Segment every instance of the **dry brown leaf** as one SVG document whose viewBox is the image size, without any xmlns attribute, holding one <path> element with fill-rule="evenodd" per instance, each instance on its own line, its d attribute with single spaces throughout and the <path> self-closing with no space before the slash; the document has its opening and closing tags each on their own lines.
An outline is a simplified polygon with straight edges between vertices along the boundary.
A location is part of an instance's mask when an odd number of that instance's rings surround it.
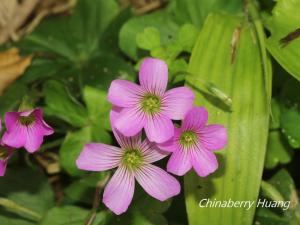
<svg viewBox="0 0 300 225">
<path fill-rule="evenodd" d="M 23 1 L 9 0 L 0 0 L 0 44 L 4 43 L 9 40 L 19 40 L 23 36 L 33 31 L 33 30 L 40 22 L 43 18 L 51 14 L 55 14 L 62 13 L 66 12 L 73 8 L 76 3 L 76 0 L 59 0 L 61 1 L 53 0 L 45 0 L 41 1 L 37 0 L 27 0 Z"/>
<path fill-rule="evenodd" d="M 0 53 L 0 95 L 2 94 L 5 89 L 19 77 L 23 74 L 26 69 L 30 64 L 32 59 L 32 55 L 27 56 L 22 58 L 19 54 L 19 50 L 15 48 L 12 48 Z"/>
</svg>

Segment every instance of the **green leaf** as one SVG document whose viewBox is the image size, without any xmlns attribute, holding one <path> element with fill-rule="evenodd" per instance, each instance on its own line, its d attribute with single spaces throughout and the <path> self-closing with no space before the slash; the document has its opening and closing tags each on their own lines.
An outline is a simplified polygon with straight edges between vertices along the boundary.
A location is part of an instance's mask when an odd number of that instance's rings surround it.
<svg viewBox="0 0 300 225">
<path fill-rule="evenodd" d="M 85 174 L 85 172 L 81 170 L 79 170 L 76 166 L 76 159 L 77 159 L 85 144 L 86 144 L 91 141 L 92 137 L 91 136 L 91 127 L 85 127 L 80 130 L 75 132 L 68 132 L 68 133 L 64 141 L 61 146 L 59 153 L 60 153 L 60 163 L 63 169 L 71 175 L 74 176 L 79 176 Z"/>
<path fill-rule="evenodd" d="M 282 169 L 276 173 L 267 183 L 275 192 L 281 195 L 284 199 L 286 206 L 290 200 L 289 207 L 284 210 L 282 209 L 278 211 L 273 210 L 269 208 L 258 208 L 255 220 L 255 223 L 258 223 L 262 225 L 298 225 L 300 218 L 300 209 L 299 200 L 297 195 L 297 191 L 293 179 L 285 169 Z M 263 195 L 272 200 L 274 199 L 269 195 Z M 266 192 L 262 192 L 263 194 Z"/>
<path fill-rule="evenodd" d="M 271 108 L 270 125 L 270 129 L 276 129 L 280 128 L 280 105 L 277 99 L 273 98 L 272 99 L 271 104 Z"/>
<path fill-rule="evenodd" d="M 39 224 L 40 225 L 82 225 L 85 223 L 86 219 L 89 214 L 89 211 L 85 209 L 79 207 L 73 206 L 64 206 L 62 207 L 55 207 L 48 211 L 44 218 L 42 220 Z M 106 213 L 102 212 L 98 213 L 96 218 L 93 224 L 99 225 L 98 224 L 102 221 L 104 221 L 106 217 Z"/>
<path fill-rule="evenodd" d="M 278 165 L 279 163 L 281 164 L 285 164 L 291 161 L 293 153 L 291 149 L 286 141 L 282 135 L 280 131 L 271 131 L 269 134 L 268 141 L 266 157 L 265 162 L 265 167 L 269 169 L 271 169 Z"/>
<path fill-rule="evenodd" d="M 133 59 L 137 61 L 139 57 L 138 48 L 136 42 L 136 38 L 137 34 L 143 32 L 146 27 L 152 27 L 158 29 L 160 34 L 160 40 L 161 46 L 168 42 L 175 37 L 177 33 L 179 28 L 177 23 L 173 21 L 172 16 L 165 10 L 161 10 L 150 14 L 133 18 L 127 21 L 122 27 L 119 34 L 119 45 L 122 51 L 128 56 Z"/>
<path fill-rule="evenodd" d="M 74 62 L 77 66 L 81 65 L 97 53 L 102 44 L 104 47 L 106 43 L 100 43 L 100 38 L 102 33 L 107 27 L 112 20 L 118 13 L 118 5 L 115 1 L 99 0 L 79 0 L 75 9 L 71 16 L 54 17 L 44 20 L 33 33 L 26 37 L 25 42 L 21 47 L 33 51 L 40 50 L 54 53 L 64 59 Z"/>
<path fill-rule="evenodd" d="M 58 117 L 76 127 L 80 127 L 87 124 L 88 120 L 88 115 L 86 109 L 75 100 L 70 94 L 68 90 L 64 84 L 53 80 L 46 83 L 43 90 L 45 97 L 46 104 L 45 111 L 46 114 Z"/>
<path fill-rule="evenodd" d="M 5 113 L 5 112 L 10 111 L 16 110 L 19 106 L 20 105 L 23 98 L 26 94 L 28 92 L 27 88 L 24 84 L 20 82 L 17 82 L 12 85 L 5 91 L 3 95 L 0 96 L 0 117 L 3 117 Z"/>
<path fill-rule="evenodd" d="M 138 47 L 147 50 L 151 50 L 160 46 L 160 33 L 158 29 L 154 27 L 148 27 L 144 29 L 143 32 L 137 34 L 136 38 L 136 42 Z"/>
<path fill-rule="evenodd" d="M 111 130 L 109 117 L 109 113 L 111 109 L 111 105 L 107 100 L 107 94 L 106 92 L 89 86 L 85 86 L 83 96 L 84 100 L 86 104 L 89 116 L 93 123 L 101 125 L 101 128 L 109 130 Z"/>
<path fill-rule="evenodd" d="M 222 13 L 209 15 L 201 31 L 189 63 L 189 72 L 193 75 L 187 76 L 186 83 L 196 92 L 196 105 L 205 106 L 209 113 L 209 123 L 223 124 L 228 129 L 228 144 L 226 149 L 217 152 L 219 167 L 216 173 L 207 178 L 200 178 L 194 173 L 189 173 L 185 178 L 185 191 L 187 211 L 189 223 L 195 225 L 243 224 L 248 225 L 252 224 L 255 207 L 247 211 L 242 208 L 202 208 L 198 206 L 200 200 L 206 198 L 221 200 L 257 200 L 263 168 L 267 141 L 270 106 L 271 102 L 271 90 L 270 86 L 271 72 L 270 61 L 264 49 L 264 33 L 260 22 L 257 17 L 253 27 L 239 17 L 230 16 Z M 211 82 L 226 93 L 233 99 L 231 109 L 218 99 L 205 92 L 198 77 L 207 82 Z M 239 28 L 241 28 L 238 40 L 236 42 L 236 56 L 232 59 L 230 43 Z M 251 17 L 255 16 L 251 12 Z"/>
<path fill-rule="evenodd" d="M 199 31 L 198 31 L 196 27 L 190 24 L 185 24 L 180 28 L 178 36 L 178 41 L 184 51 L 191 52 L 194 46 L 198 36 Z"/>
<path fill-rule="evenodd" d="M 222 1 L 224 0 L 175 0 L 172 6 L 172 11 L 175 15 L 177 20 L 183 23 L 191 23 L 199 29 L 201 28 L 205 20 L 209 13 L 214 12 L 221 10 L 233 13 L 240 12 L 242 8 L 242 1 L 236 0 Z"/>
<path fill-rule="evenodd" d="M 96 186 L 98 182 L 105 179 L 109 173 L 107 172 L 96 172 L 98 173 L 94 173 L 88 174 L 77 180 L 71 183 L 64 191 L 67 197 L 75 201 L 83 202 L 88 204 L 92 204 L 93 200 L 95 193 Z"/>
<path fill-rule="evenodd" d="M 300 17 L 299 11 L 300 5 L 300 0 L 278 0 L 276 5 L 273 10 L 271 16 L 266 16 L 265 23 L 266 28 L 271 32 L 271 36 L 267 40 L 267 47 L 272 55 L 279 63 L 283 67 L 292 75 L 297 79 L 300 80 L 300 66 L 299 62 L 300 54 L 300 38 L 294 33 L 298 30 L 298 35 L 299 37 Z"/>
<path fill-rule="evenodd" d="M 51 187 L 48 183 L 47 179 L 43 174 L 36 170 L 31 169 L 22 167 L 9 167 L 5 176 L 1 178 L 0 185 L 0 195 L 13 201 L 18 204 L 31 210 L 42 215 L 44 213 L 49 209 L 54 206 L 54 194 Z M 19 216 L 11 212 L 6 211 L 1 206 L 0 211 L 0 223 L 4 225 L 17 224 L 23 225 L 32 224 L 31 220 L 26 219 L 25 215 L 23 216 Z M 30 179 L 30 182 L 27 182 L 26 179 Z"/>
<path fill-rule="evenodd" d="M 300 83 L 294 81 L 296 80 L 292 79 L 285 83 L 285 84 L 281 93 L 280 106 L 281 113 L 280 122 L 282 130 L 282 131 L 286 137 L 291 147 L 295 148 L 299 148 L 300 146 L 300 99 L 299 97 Z"/>
</svg>

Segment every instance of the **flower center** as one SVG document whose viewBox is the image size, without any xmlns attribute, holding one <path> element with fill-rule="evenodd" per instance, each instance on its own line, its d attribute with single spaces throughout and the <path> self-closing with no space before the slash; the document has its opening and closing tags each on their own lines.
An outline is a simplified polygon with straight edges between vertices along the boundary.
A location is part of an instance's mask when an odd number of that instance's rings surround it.
<svg viewBox="0 0 300 225">
<path fill-rule="evenodd" d="M 126 166 L 131 169 L 133 169 L 137 168 L 141 165 L 142 161 L 143 161 L 141 152 L 137 149 L 130 149 L 126 150 L 123 156 L 122 160 L 125 166 Z"/>
<path fill-rule="evenodd" d="M 141 102 L 141 106 L 144 112 L 151 114 L 153 114 L 159 112 L 161 107 L 161 101 L 160 97 L 152 94 L 147 94 L 142 98 Z"/>
<path fill-rule="evenodd" d="M 179 141 L 182 147 L 184 148 L 188 148 L 197 143 L 198 138 L 197 134 L 193 131 L 184 131 L 180 136 Z"/>
<path fill-rule="evenodd" d="M 22 125 L 27 126 L 28 126 L 34 123 L 36 120 L 35 116 L 32 114 L 31 114 L 27 116 L 21 116 L 19 117 L 19 121 Z"/>
<path fill-rule="evenodd" d="M 7 148 L 6 148 L 2 146 L 0 146 L 0 158 L 1 160 L 5 160 L 8 156 L 8 152 Z"/>
</svg>

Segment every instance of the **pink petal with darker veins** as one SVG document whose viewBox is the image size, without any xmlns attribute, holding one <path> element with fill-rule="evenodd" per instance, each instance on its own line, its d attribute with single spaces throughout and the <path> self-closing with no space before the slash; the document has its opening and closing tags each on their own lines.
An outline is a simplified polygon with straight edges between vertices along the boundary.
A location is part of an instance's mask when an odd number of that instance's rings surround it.
<svg viewBox="0 0 300 225">
<path fill-rule="evenodd" d="M 135 176 L 137 180 L 139 183 L 148 194 L 157 199 L 161 201 L 164 201 L 180 193 L 180 185 L 178 181 L 172 176 L 160 168 L 156 166 L 149 164 L 145 165 L 136 171 L 135 172 Z"/>
<path fill-rule="evenodd" d="M 117 167 L 120 163 L 123 152 L 123 150 L 117 147 L 99 143 L 90 143 L 85 145 L 82 151 L 76 161 L 76 164 L 79 169 L 91 171 L 103 171 Z"/>
<path fill-rule="evenodd" d="M 141 97 L 143 94 L 143 89 L 138 85 L 129 81 L 123 80 L 113 80 L 111 84 L 108 93 L 108 101 L 117 106 L 122 107 L 128 107 L 135 106 L 140 101 Z"/>
<path fill-rule="evenodd" d="M 165 91 L 167 86 L 168 80 L 168 67 L 166 63 L 162 60 L 153 58 L 148 58 L 144 59 L 140 67 L 139 74 L 139 80 L 142 87 L 147 91 L 157 94 L 163 94 Z"/>
<path fill-rule="evenodd" d="M 189 111 L 186 115 L 182 123 L 182 128 L 185 130 L 192 130 L 196 131 L 200 128 L 204 127 L 207 122 L 208 118 L 208 113 L 204 107 L 195 107 Z"/>
<path fill-rule="evenodd" d="M 112 211 L 116 214 L 119 215 L 125 212 L 128 208 L 132 200 L 134 192 L 135 181 L 134 176 L 131 171 L 127 170 L 126 168 L 121 166 L 117 170 L 105 188 L 103 196 L 103 201 L 106 206 Z"/>
<path fill-rule="evenodd" d="M 173 137 L 174 133 L 174 126 L 170 118 L 162 114 L 158 114 L 160 115 L 156 115 L 147 117 L 147 121 L 144 128 L 148 139 L 152 142 L 161 143 L 168 141 L 169 139 Z"/>
<path fill-rule="evenodd" d="M 178 87 L 167 91 L 163 97 L 163 112 L 170 118 L 174 120 L 179 120 L 183 119 L 188 111 L 193 108 L 193 104 L 195 97 L 193 91 L 186 87 Z"/>
<path fill-rule="evenodd" d="M 139 133 L 143 128 L 146 122 L 146 120 L 145 116 L 143 112 L 141 112 L 139 108 L 124 108 L 120 113 L 118 117 L 114 122 L 112 125 L 114 127 L 122 133 L 123 135 L 128 136 L 133 136 Z"/>
<path fill-rule="evenodd" d="M 201 129 L 199 136 L 201 144 L 207 149 L 210 150 L 218 150 L 224 147 L 227 143 L 227 131 L 225 127 L 221 125 L 215 124 L 211 125 L 208 125 Z"/>
<path fill-rule="evenodd" d="M 192 167 L 191 159 L 190 157 L 189 150 L 184 150 L 178 149 L 177 151 L 173 152 L 168 162 L 167 167 L 167 171 L 176 175 L 181 176 L 187 173 Z"/>
</svg>

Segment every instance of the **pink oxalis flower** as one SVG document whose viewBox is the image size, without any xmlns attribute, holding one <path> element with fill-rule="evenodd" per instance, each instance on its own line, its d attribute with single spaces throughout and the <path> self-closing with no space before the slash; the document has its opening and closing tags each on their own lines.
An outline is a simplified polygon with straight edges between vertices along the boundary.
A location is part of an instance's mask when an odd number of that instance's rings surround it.
<svg viewBox="0 0 300 225">
<path fill-rule="evenodd" d="M 7 163 L 9 159 L 13 153 L 13 150 L 9 147 L 4 145 L 0 139 L 0 176 L 4 176 L 6 171 Z M 0 133 L 2 128 L 1 118 L 0 121 Z"/>
<path fill-rule="evenodd" d="M 28 152 L 33 153 L 39 149 L 43 141 L 44 136 L 52 135 L 54 131 L 43 119 L 43 113 L 41 108 L 37 108 L 32 110 L 21 112 L 7 112 L 5 115 L 5 122 L 7 130 L 3 135 L 2 142 L 6 145 L 15 148 L 19 148 L 24 147 Z"/>
<path fill-rule="evenodd" d="M 120 148 L 99 143 L 91 143 L 86 145 L 76 161 L 77 167 L 80 169 L 91 171 L 103 171 L 118 167 L 113 176 L 105 188 L 103 195 L 103 201 L 105 205 L 117 215 L 124 213 L 128 209 L 133 197 L 135 186 L 135 179 L 139 183 L 148 194 L 161 201 L 163 201 L 180 193 L 180 184 L 175 178 L 157 166 L 151 164 L 167 156 L 167 152 L 161 152 L 154 143 L 152 143 L 147 140 L 141 141 L 141 131 L 137 135 L 130 137 L 123 136 L 119 131 L 113 129 L 114 134 L 120 146 Z M 111 115 L 115 113 L 112 111 Z"/>
<path fill-rule="evenodd" d="M 161 143 L 166 141 L 172 137 L 174 133 L 174 129 L 172 119 L 177 120 L 183 119 L 186 113 L 192 108 L 195 95 L 188 87 L 179 87 L 166 91 L 168 80 L 168 68 L 165 62 L 161 60 L 152 58 L 147 58 L 142 62 L 139 73 L 139 79 L 140 85 L 124 80 L 114 80 L 111 84 L 108 95 L 108 100 L 115 106 L 121 107 L 122 110 L 119 116 L 116 120 L 113 125 L 118 130 L 125 136 L 133 136 L 140 132 L 144 128 L 148 139 L 152 142 Z"/>
<path fill-rule="evenodd" d="M 216 157 L 212 151 L 223 148 L 227 143 L 227 130 L 221 125 L 214 124 L 212 125 L 206 125 L 208 118 L 208 114 L 204 107 L 196 107 L 189 111 L 182 122 L 182 126 L 178 128 L 175 127 L 175 133 L 173 138 L 166 142 L 158 146 L 162 149 L 173 153 L 172 154 L 167 165 L 167 171 L 177 175 L 181 176 L 188 172 L 193 167 L 196 172 L 199 176 L 204 177 L 214 172 L 218 167 L 218 163 Z"/>
</svg>

